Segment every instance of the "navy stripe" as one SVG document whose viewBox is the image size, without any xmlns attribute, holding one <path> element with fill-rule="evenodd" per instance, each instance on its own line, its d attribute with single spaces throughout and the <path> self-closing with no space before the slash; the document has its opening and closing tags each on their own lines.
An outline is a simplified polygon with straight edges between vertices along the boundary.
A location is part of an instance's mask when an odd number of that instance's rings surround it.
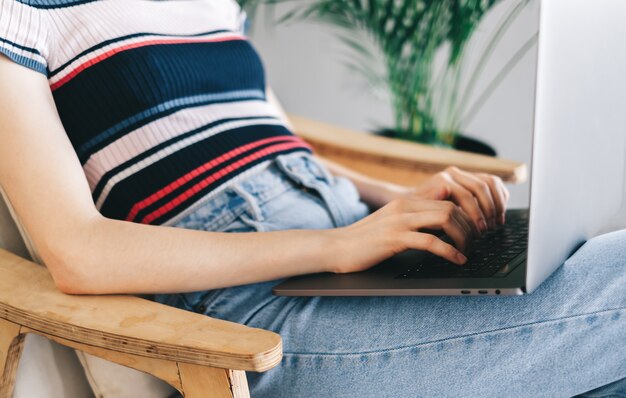
<svg viewBox="0 0 626 398">
<path fill-rule="evenodd" d="M 35 8 L 42 9 L 52 9 L 63 8 L 80 5 L 96 1 L 99 0 L 15 0 L 21 3 Z"/>
<path fill-rule="evenodd" d="M 147 36 L 155 36 L 186 37 L 195 37 L 212 34 L 231 32 L 227 30 L 215 30 L 196 34 L 186 35 L 164 34 L 150 33 L 148 32 L 132 34 L 104 41 L 82 52 L 65 63 L 61 66 L 50 72 L 50 78 L 53 77 L 79 58 L 83 57 L 89 53 L 97 50 L 113 43 L 130 39 L 138 37 Z"/>
<path fill-rule="evenodd" d="M 261 61 L 249 42 L 242 40 L 206 43 L 190 43 L 175 45 L 160 45 L 141 47 L 119 53 L 90 67 L 53 92 L 58 111 L 66 131 L 75 149 L 80 148 L 94 137 L 140 113 L 176 99 L 228 92 L 252 90 L 265 91 L 265 80 Z M 145 124 L 149 118 L 132 126 L 136 129 Z"/>
<path fill-rule="evenodd" d="M 0 37 L 0 42 L 9 44 L 10 45 L 21 50 L 33 53 L 33 54 L 40 55 L 41 57 L 41 53 L 37 49 L 20 45 L 16 43 L 6 39 Z"/>
<path fill-rule="evenodd" d="M 246 91 L 222 93 L 216 94 L 207 94 L 184 98 L 178 98 L 156 106 L 131 117 L 123 121 L 92 138 L 76 150 L 82 165 L 87 162 L 90 156 L 125 134 L 135 130 L 139 127 L 159 119 L 183 109 L 202 106 L 212 104 L 251 100 L 261 100 L 265 99 L 264 92 L 257 90 L 250 90 Z"/>
<path fill-rule="evenodd" d="M 264 116 L 261 117 L 228 118 L 212 122 L 168 140 L 148 150 L 125 162 L 105 173 L 98 182 L 93 191 L 92 196 L 95 202 L 97 202 L 104 188 L 110 179 L 125 169 L 151 156 L 161 150 L 174 144 L 197 134 L 226 123 L 234 121 L 253 120 L 269 118 Z"/>
<path fill-rule="evenodd" d="M 260 125 L 258 126 L 246 126 L 226 131 L 207 138 L 191 146 L 182 149 L 128 177 L 115 185 L 102 205 L 99 211 L 105 216 L 117 219 L 125 219 L 134 204 L 162 188 L 173 181 L 208 162 L 231 150 L 253 142 L 267 138 L 292 135 L 284 126 L 268 125 Z M 237 160 L 232 159 L 219 167 L 227 167 Z"/>
</svg>

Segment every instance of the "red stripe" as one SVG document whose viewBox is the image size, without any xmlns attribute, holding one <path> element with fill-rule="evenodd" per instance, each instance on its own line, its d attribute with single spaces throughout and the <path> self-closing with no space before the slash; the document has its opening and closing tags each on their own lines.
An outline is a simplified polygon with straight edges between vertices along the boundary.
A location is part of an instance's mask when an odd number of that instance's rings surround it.
<svg viewBox="0 0 626 398">
<path fill-rule="evenodd" d="M 148 206 L 152 204 L 198 176 L 235 157 L 260 146 L 279 141 L 296 141 L 305 144 L 299 137 L 293 136 L 280 136 L 261 140 L 241 146 L 223 154 L 216 158 L 209 161 L 197 168 L 180 177 L 174 181 L 158 191 L 134 205 L 126 218 L 127 221 L 133 221 L 139 212 Z"/>
<path fill-rule="evenodd" d="M 271 154 L 278 152 L 300 147 L 305 147 L 305 143 L 293 142 L 273 145 L 262 149 L 235 162 L 231 165 L 212 174 L 179 195 L 172 200 L 146 216 L 141 221 L 141 223 L 148 224 L 179 206 L 206 187 L 218 180 L 223 178 L 234 171 L 256 160 Z"/>
<path fill-rule="evenodd" d="M 229 36 L 211 39 L 157 39 L 133 43 L 127 45 L 112 49 L 106 52 L 86 61 L 78 66 L 62 79 L 50 86 L 52 91 L 54 91 L 71 80 L 77 75 L 86 69 L 118 53 L 128 50 L 152 45 L 173 44 L 209 42 L 219 42 L 239 40 L 244 40 L 245 38 L 240 35 L 232 35 L 234 36 Z"/>
</svg>

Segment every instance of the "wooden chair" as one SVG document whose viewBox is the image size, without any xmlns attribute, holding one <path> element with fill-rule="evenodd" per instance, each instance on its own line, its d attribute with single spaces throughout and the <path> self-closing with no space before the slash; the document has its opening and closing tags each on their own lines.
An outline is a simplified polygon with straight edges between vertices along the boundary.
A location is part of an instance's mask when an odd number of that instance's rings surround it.
<svg viewBox="0 0 626 398">
<path fill-rule="evenodd" d="M 166 306 L 132 296 L 72 296 L 59 293 L 45 268 L 0 249 L 0 398 L 9 398 L 12 394 L 17 366 L 25 335 L 29 333 L 39 334 L 59 343 L 125 366 L 145 372 L 165 381 L 187 397 L 249 397 L 245 371 L 263 372 L 279 364 L 282 356 L 281 337 L 275 333 L 220 320 Z M 414 184 L 451 164 L 469 170 L 493 173 L 512 183 L 518 183 L 526 179 L 525 165 L 509 161 L 393 140 L 351 131 L 292 116 L 295 131 L 313 145 L 318 154 L 371 176 L 406 185 Z"/>
</svg>

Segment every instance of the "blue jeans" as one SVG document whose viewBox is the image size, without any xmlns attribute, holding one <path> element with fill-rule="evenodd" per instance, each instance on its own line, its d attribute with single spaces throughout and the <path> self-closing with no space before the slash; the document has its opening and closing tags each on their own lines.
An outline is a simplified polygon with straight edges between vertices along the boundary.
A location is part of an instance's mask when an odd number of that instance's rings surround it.
<svg viewBox="0 0 626 398">
<path fill-rule="evenodd" d="M 214 317 L 274 331 L 283 336 L 284 358 L 280 365 L 265 373 L 247 373 L 252 397 L 570 397 L 601 387 L 588 397 L 626 397 L 626 371 L 626 230 L 592 239 L 578 251 L 533 294 L 517 297 L 276 297 L 269 291 L 278 281 L 193 293 L 157 296 L 157 301 Z M 306 228 L 321 229 L 347 225 L 367 215 L 367 207 L 360 201 L 355 187 L 346 179 L 332 177 L 311 155 L 291 154 L 278 158 L 272 165 L 222 193 L 178 223 L 176 227 L 229 232 L 243 232 Z"/>
</svg>

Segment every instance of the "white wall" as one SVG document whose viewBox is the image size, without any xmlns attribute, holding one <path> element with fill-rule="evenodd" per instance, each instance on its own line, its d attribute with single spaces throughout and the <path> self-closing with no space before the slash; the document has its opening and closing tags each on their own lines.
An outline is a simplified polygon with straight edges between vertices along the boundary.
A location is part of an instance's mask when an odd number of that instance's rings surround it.
<svg viewBox="0 0 626 398">
<path fill-rule="evenodd" d="M 287 111 L 351 128 L 366 131 L 373 131 L 380 127 L 393 125 L 393 115 L 388 99 L 372 95 L 365 78 L 345 68 L 344 60 L 350 53 L 337 38 L 333 29 L 325 25 L 308 22 L 297 22 L 275 26 L 260 11 L 249 34 L 264 60 L 271 85 Z M 469 135 L 480 138 L 492 145 L 502 157 L 530 163 L 532 120 L 536 51 L 531 51 L 517 66 L 472 121 L 461 128 Z M 487 65 L 485 77 L 479 83 L 478 92 L 522 44 L 536 32 L 538 25 L 538 2 L 535 0 L 518 18 Z M 476 44 L 479 49 L 490 31 L 515 0 L 503 0 L 484 20 L 476 35 Z M 512 207 L 528 206 L 528 183 L 518 187 L 512 187 Z M 279 16 L 286 6 L 280 6 L 274 11 Z M 469 64 L 475 63 L 475 56 L 468 59 Z"/>
</svg>

